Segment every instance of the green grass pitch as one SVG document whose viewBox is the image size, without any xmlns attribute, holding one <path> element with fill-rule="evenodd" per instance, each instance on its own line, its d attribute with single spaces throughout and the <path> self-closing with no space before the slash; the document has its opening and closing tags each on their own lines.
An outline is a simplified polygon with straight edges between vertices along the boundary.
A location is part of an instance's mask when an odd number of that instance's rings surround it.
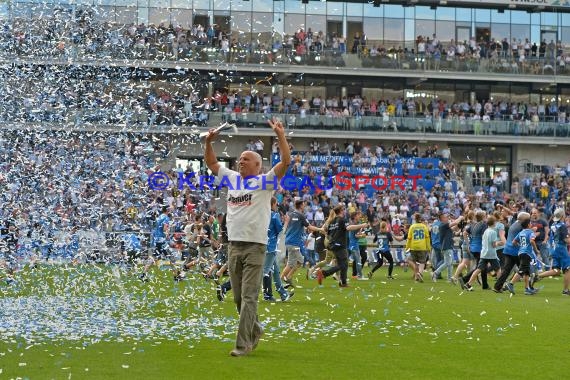
<svg viewBox="0 0 570 380">
<path fill-rule="evenodd" d="M 541 292 L 533 296 L 523 296 L 523 283 L 516 284 L 517 295 L 492 293 L 477 286 L 475 292 L 468 293 L 443 281 L 414 283 L 409 273 L 397 267 L 395 280 L 387 280 L 384 267 L 369 281 L 351 281 L 350 288 L 340 289 L 331 278 L 319 287 L 315 280 L 305 280 L 303 272 L 298 274 L 296 294 L 289 303 L 259 301 L 259 314 L 266 331 L 257 350 L 247 357 L 235 358 L 229 356 L 236 330 L 237 316 L 231 294 L 221 303 L 215 298 L 215 283 L 205 281 L 199 274 L 190 274 L 188 280 L 174 284 L 169 271 L 154 269 L 151 282 L 141 283 L 133 273 L 117 267 L 84 265 L 80 266 L 47 266 L 20 272 L 17 285 L 0 285 L 0 379 L 204 379 L 211 378 L 234 379 L 372 379 L 385 378 L 400 379 L 483 378 L 488 379 L 521 378 L 560 379 L 570 356 L 570 297 L 561 295 L 562 279 L 545 279 L 537 284 Z"/>
</svg>

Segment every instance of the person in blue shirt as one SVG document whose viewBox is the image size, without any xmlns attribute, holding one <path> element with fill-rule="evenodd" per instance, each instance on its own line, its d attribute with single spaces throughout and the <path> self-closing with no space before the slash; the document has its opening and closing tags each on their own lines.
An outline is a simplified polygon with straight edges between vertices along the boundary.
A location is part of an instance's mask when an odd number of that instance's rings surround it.
<svg viewBox="0 0 570 380">
<path fill-rule="evenodd" d="M 325 233 L 323 229 L 310 225 L 305 216 L 303 211 L 304 201 L 300 199 L 295 201 L 295 210 L 289 213 L 285 229 L 286 233 L 285 242 L 287 250 L 287 260 L 286 265 L 281 275 L 281 279 L 285 282 L 285 288 L 294 288 L 292 281 L 293 276 L 296 270 L 303 264 L 305 259 L 303 254 L 305 251 L 304 237 L 305 227 L 311 231 L 317 231 Z M 309 262 L 311 267 L 315 265 L 314 258 L 309 258 Z"/>
<path fill-rule="evenodd" d="M 459 216 L 455 221 L 451 222 L 447 213 L 441 213 L 438 220 L 439 224 L 438 229 L 439 238 L 441 254 L 443 256 L 443 260 L 438 267 L 436 267 L 432 275 L 432 279 L 435 283 L 445 268 L 447 268 L 447 278 L 448 282 L 452 282 L 453 262 L 453 234 L 454 236 L 453 228 L 457 227 L 464 220 L 464 216 Z"/>
<path fill-rule="evenodd" d="M 380 225 L 380 229 L 379 233 L 375 236 L 374 240 L 378 245 L 378 249 L 374 251 L 374 253 L 376 260 L 376 264 L 373 268 L 368 274 L 368 278 L 372 278 L 373 274 L 383 265 L 385 259 L 389 262 L 388 272 L 388 278 L 393 279 L 392 275 L 394 264 L 394 260 L 392 255 L 390 251 L 390 243 L 395 239 L 400 241 L 404 241 L 404 235 L 398 236 L 393 236 L 391 232 L 388 230 L 388 226 L 387 222 L 383 221 Z"/>
<path fill-rule="evenodd" d="M 352 276 L 355 279 L 365 279 L 362 275 L 362 262 L 360 253 L 359 242 L 359 238 L 355 235 L 359 234 L 360 230 L 352 230 L 348 232 L 348 249 L 349 255 L 353 257 L 353 261 Z M 357 211 L 350 214 L 350 224 L 359 224 L 358 221 L 361 216 L 361 212 Z"/>
<path fill-rule="evenodd" d="M 501 274 L 497 280 L 493 288 L 493 292 L 500 293 L 504 290 L 507 290 L 513 294 L 514 294 L 514 283 L 518 280 L 519 276 L 516 272 L 511 281 L 506 282 L 515 266 L 520 268 L 519 247 L 514 244 L 515 237 L 523 230 L 522 223 L 528 219 L 530 224 L 530 214 L 525 212 L 518 213 L 516 222 L 512 224 L 508 230 L 506 241 L 503 251 L 504 262 L 501 268 Z"/>
<path fill-rule="evenodd" d="M 126 231 L 121 237 L 121 250 L 127 261 L 127 267 L 132 268 L 134 265 L 136 259 L 140 258 L 142 250 L 142 245 L 141 240 L 137 233 L 136 234 L 131 225 L 127 227 L 130 231 Z"/>
<path fill-rule="evenodd" d="M 488 226 L 483 235 L 482 244 L 482 249 L 479 263 L 477 268 L 473 273 L 469 281 L 466 285 L 468 291 L 473 291 L 474 289 L 472 285 L 476 281 L 479 274 L 491 270 L 497 271 L 500 276 L 500 263 L 497 252 L 497 248 L 504 245 L 506 241 L 503 236 L 502 240 L 500 239 L 496 226 L 497 221 L 493 215 L 490 215 L 487 219 L 487 226 Z"/>
<path fill-rule="evenodd" d="M 570 244 L 570 237 L 568 228 L 564 222 L 565 214 L 564 209 L 560 208 L 554 211 L 550 228 L 549 243 L 552 262 L 552 269 L 541 273 L 530 282 L 533 283 L 545 277 L 551 277 L 560 276 L 561 273 L 565 274 L 563 284 L 564 288 L 562 293 L 565 295 L 570 295 L 570 257 L 568 249 L 568 245 Z"/>
<path fill-rule="evenodd" d="M 487 224 L 485 220 L 486 216 L 486 212 L 481 210 L 476 212 L 475 217 L 475 223 L 471 224 L 467 229 L 467 233 L 469 237 L 469 250 L 471 254 L 475 259 L 477 265 L 479 264 L 482 247 L 482 239 L 484 232 L 487 228 Z M 467 289 L 466 285 L 476 269 L 476 267 L 463 276 L 464 277 L 459 277 L 459 282 L 462 288 L 463 289 Z M 481 272 L 482 289 L 489 289 L 486 272 Z"/>
<path fill-rule="evenodd" d="M 276 256 L 279 235 L 283 229 L 283 226 L 279 212 L 277 211 L 278 203 L 276 197 L 271 197 L 271 216 L 268 231 L 268 240 L 263 270 L 263 296 L 265 301 L 275 302 L 272 291 L 272 283 L 271 278 L 273 275 L 273 282 L 275 283 L 276 291 L 280 294 L 282 303 L 289 300 L 290 296 L 286 289 L 283 286 L 280 277 L 280 270 Z"/>
<path fill-rule="evenodd" d="M 432 270 L 433 272 L 442 264 L 443 260 L 443 256 L 441 248 L 440 235 L 440 229 L 441 223 L 439 219 L 437 219 L 431 224 L 430 231 L 430 238 L 432 246 L 431 256 L 430 258 Z"/>
<path fill-rule="evenodd" d="M 531 288 L 530 283 L 531 264 L 540 253 L 535 240 L 535 232 L 530 228 L 530 219 L 521 222 L 522 229 L 513 240 L 514 245 L 519 247 L 518 253 L 520 262 L 519 271 L 519 275 L 523 277 L 525 285 L 525 295 L 532 295 L 537 292 Z"/>
<path fill-rule="evenodd" d="M 154 251 L 153 255 L 150 255 L 142 273 L 138 277 L 143 281 L 148 281 L 148 276 L 147 274 L 151 267 L 153 265 L 161 258 L 165 258 L 170 256 L 169 252 L 168 239 L 170 224 L 171 221 L 168 206 L 163 206 L 161 214 L 157 219 L 156 223 L 151 236 L 154 247 Z M 175 280 L 179 280 L 180 274 L 176 272 L 175 275 Z"/>
</svg>

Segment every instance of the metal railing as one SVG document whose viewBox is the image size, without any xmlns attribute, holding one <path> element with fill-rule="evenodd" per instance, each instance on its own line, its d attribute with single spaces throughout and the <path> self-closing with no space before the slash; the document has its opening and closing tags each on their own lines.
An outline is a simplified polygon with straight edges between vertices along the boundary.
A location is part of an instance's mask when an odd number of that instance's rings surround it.
<svg viewBox="0 0 570 380">
<path fill-rule="evenodd" d="M 224 49 L 210 45 L 203 41 L 190 41 L 183 43 L 178 43 L 155 41 L 140 43 L 130 39 L 111 41 L 88 40 L 77 42 L 70 38 L 64 42 L 53 40 L 45 40 L 39 37 L 30 37 L 20 41 L 4 33 L 0 38 L 0 57 L 9 58 L 43 58 L 67 63 L 74 60 L 85 61 L 109 59 L 167 61 L 189 63 L 193 62 L 219 64 L 248 64 L 318 66 L 354 68 L 358 67 L 385 70 L 397 70 L 431 72 L 468 72 L 491 73 L 513 75 L 522 74 L 542 76 L 570 75 L 570 61 L 550 55 L 542 57 L 528 57 L 521 61 L 518 57 L 510 55 L 499 55 L 495 57 L 449 56 L 444 53 L 440 55 L 418 54 L 390 49 L 371 54 L 368 47 L 355 53 L 344 53 L 339 49 L 325 48 L 299 52 L 294 45 L 278 45 L 273 47 L 253 46 L 242 44 Z M 346 54 L 351 55 L 355 60 L 345 60 Z M 359 62 L 349 67 L 346 62 Z"/>
<path fill-rule="evenodd" d="M 240 127 L 255 128 L 268 128 L 267 120 L 272 117 L 280 118 L 289 129 L 304 130 L 330 130 L 357 132 L 373 131 L 392 133 L 410 132 L 420 134 L 432 133 L 441 134 L 487 136 L 495 135 L 514 136 L 537 136 L 563 138 L 570 138 L 570 117 L 560 121 L 553 117 L 545 117 L 537 121 L 512 119 L 506 116 L 487 121 L 468 119 L 449 118 L 437 120 L 432 117 L 420 114 L 401 116 L 334 116 L 310 114 L 262 113 L 246 112 L 201 112 L 197 115 L 178 115 L 174 118 L 166 118 L 158 119 L 148 112 L 141 113 L 136 117 L 118 115 L 111 110 L 87 110 L 80 112 L 73 110 L 63 113 L 45 114 L 35 119 L 14 119 L 7 115 L 0 115 L 0 120 L 5 123 L 4 127 L 13 129 L 25 126 L 29 128 L 34 125 L 58 128 L 67 127 L 77 130 L 86 129 L 98 129 L 105 130 L 124 129 L 156 132 L 174 130 L 181 132 L 194 130 L 198 127 L 215 126 L 227 121 Z"/>
</svg>

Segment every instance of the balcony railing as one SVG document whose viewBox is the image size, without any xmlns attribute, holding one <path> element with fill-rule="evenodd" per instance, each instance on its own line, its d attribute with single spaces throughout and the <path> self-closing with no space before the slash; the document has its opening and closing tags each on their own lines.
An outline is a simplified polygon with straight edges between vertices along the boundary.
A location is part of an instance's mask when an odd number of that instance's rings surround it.
<svg viewBox="0 0 570 380">
<path fill-rule="evenodd" d="M 499 135 L 520 136 L 529 135 L 549 137 L 570 137 L 570 121 L 558 122 L 552 117 L 534 122 L 527 120 L 512 120 L 508 117 L 492 120 L 487 122 L 468 119 L 463 121 L 452 118 L 438 121 L 426 116 L 389 117 L 377 116 L 364 116 L 334 117 L 323 115 L 308 115 L 304 117 L 298 114 L 257 114 L 253 113 L 241 114 L 234 114 L 214 113 L 210 115 L 209 122 L 213 124 L 226 121 L 234 123 L 239 127 L 262 127 L 267 125 L 267 118 L 273 116 L 281 118 L 289 129 L 357 131 L 378 131 L 391 133 L 410 132 L 421 134 L 430 133 L 438 133 L 464 135 Z"/>
<path fill-rule="evenodd" d="M 290 45 L 272 49 L 243 47 L 235 47 L 224 50 L 217 47 L 193 43 L 176 47 L 167 43 L 115 43 L 94 41 L 82 43 L 48 41 L 37 38 L 28 38 L 23 43 L 5 37 L 0 39 L 0 56 L 7 58 L 43 58 L 67 63 L 71 60 L 85 61 L 109 59 L 165 61 L 187 63 L 241 64 L 315 66 L 377 69 L 382 70 L 398 70 L 428 72 L 468 72 L 535 75 L 539 76 L 570 75 L 570 61 L 562 57 L 528 57 L 522 61 L 517 57 L 506 55 L 489 58 L 459 57 L 424 55 L 388 50 L 373 56 L 369 53 L 343 54 L 337 49 L 327 49 L 299 53 Z"/>
<path fill-rule="evenodd" d="M 195 131 L 197 127 L 215 126 L 224 122 L 235 123 L 238 127 L 257 128 L 268 128 L 267 122 L 268 118 L 277 117 L 283 121 L 288 129 L 356 132 L 411 133 L 423 134 L 432 133 L 440 134 L 487 136 L 497 135 L 508 136 L 537 136 L 563 138 L 570 138 L 570 118 L 543 117 L 536 121 L 512 119 L 508 116 L 501 116 L 487 122 L 469 118 L 462 120 L 456 117 L 437 120 L 429 116 L 423 115 L 390 116 L 340 116 L 267 113 L 228 113 L 216 111 L 195 113 L 187 115 L 181 113 L 176 117 L 159 121 L 156 117 L 147 113 L 128 112 L 124 114 L 118 114 L 112 109 L 90 109 L 81 111 L 69 110 L 63 113 L 45 113 L 37 114 L 32 118 L 12 118 L 5 114 L 0 120 L 7 125 L 11 124 L 15 128 L 23 122 L 28 125 L 43 125 L 59 128 L 115 130 L 124 129 L 154 132 L 169 131 L 187 132 Z"/>
</svg>

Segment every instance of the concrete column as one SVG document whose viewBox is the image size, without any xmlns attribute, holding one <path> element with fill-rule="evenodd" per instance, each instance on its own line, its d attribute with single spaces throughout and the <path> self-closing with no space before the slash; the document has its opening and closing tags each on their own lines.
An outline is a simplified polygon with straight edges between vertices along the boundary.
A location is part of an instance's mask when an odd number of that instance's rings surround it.
<svg viewBox="0 0 570 380">
<path fill-rule="evenodd" d="M 345 39 L 345 44 L 347 52 L 348 52 L 348 39 L 347 32 L 348 34 L 347 25 L 347 4 L 343 2 L 342 5 L 343 3 L 342 26 L 342 32 Z"/>
</svg>

